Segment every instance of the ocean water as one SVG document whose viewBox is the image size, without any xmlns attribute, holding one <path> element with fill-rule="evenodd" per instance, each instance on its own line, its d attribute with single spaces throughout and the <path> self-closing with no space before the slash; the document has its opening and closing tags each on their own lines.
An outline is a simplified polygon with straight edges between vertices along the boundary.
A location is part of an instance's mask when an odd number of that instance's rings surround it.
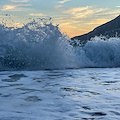
<svg viewBox="0 0 120 120">
<path fill-rule="evenodd" d="M 7 27 L 6 24 L 0 24 L 0 120 L 119 120 L 120 118 L 120 72 L 120 38 L 116 37 L 112 37 L 108 39 L 104 40 L 100 37 L 96 37 L 91 40 L 93 41 L 88 41 L 84 46 L 80 44 L 75 47 L 70 44 L 71 42 L 70 38 L 64 34 L 61 33 L 58 25 L 55 25 L 51 22 L 44 19 L 40 19 L 29 22 L 20 28 Z"/>
<path fill-rule="evenodd" d="M 71 69 L 63 70 L 31 71 L 6 71 L 0 72 L 0 120 L 119 120 L 120 118 L 120 68 L 85 68 L 81 69 Z"/>
</svg>

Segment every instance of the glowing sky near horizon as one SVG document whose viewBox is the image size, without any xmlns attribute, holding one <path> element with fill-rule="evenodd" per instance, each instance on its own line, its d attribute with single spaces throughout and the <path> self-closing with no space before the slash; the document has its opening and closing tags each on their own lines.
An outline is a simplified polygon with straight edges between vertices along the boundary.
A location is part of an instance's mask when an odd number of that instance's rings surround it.
<svg viewBox="0 0 120 120">
<path fill-rule="evenodd" d="M 88 32 L 98 26 L 104 23 L 109 21 L 114 18 L 120 14 L 120 0 L 0 0 L 0 18 L 8 17 L 4 15 L 7 14 L 8 14 L 12 16 L 16 16 L 17 17 L 16 22 L 17 25 L 20 26 L 23 19 L 21 18 L 36 17 L 41 17 L 39 18 L 46 17 L 52 17 L 55 23 L 60 25 L 61 31 L 66 33 L 69 37 L 73 37 L 74 36 L 83 34 Z"/>
</svg>

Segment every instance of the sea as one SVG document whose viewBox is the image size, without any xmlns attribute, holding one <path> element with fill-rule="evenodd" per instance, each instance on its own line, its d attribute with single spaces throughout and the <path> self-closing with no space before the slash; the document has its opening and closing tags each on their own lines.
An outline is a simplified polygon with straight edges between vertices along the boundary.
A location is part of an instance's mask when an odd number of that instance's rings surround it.
<svg viewBox="0 0 120 120">
<path fill-rule="evenodd" d="M 24 25 L 23 27 L 19 28 L 8 27 L 4 24 L 0 24 L 0 120 L 120 120 L 120 38 L 116 37 L 110 37 L 105 40 L 100 37 L 94 37 L 91 42 L 90 40 L 84 45 L 78 42 L 76 46 L 71 45 L 70 38 L 66 35 L 60 32 L 59 26 L 47 21 L 41 18 L 38 22 L 34 20 Z"/>
</svg>

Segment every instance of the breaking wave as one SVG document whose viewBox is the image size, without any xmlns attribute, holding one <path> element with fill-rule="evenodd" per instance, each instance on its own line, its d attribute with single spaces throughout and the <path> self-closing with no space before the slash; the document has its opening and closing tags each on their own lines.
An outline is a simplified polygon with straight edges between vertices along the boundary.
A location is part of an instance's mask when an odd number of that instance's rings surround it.
<svg viewBox="0 0 120 120">
<path fill-rule="evenodd" d="M 76 61 L 78 62 L 79 66 L 84 67 L 120 67 L 120 38 L 115 37 L 117 38 L 112 37 L 108 39 L 104 40 L 100 38 L 102 37 L 96 37 L 92 40 L 94 41 L 89 41 L 86 43 L 84 47 L 76 47 L 77 59 Z"/>
<path fill-rule="evenodd" d="M 118 38 L 111 38 L 104 41 L 100 37 L 96 37 L 92 40 L 94 41 L 88 41 L 83 47 L 79 46 L 75 47 L 69 44 L 70 38 L 60 32 L 59 27 L 58 25 L 54 25 L 50 22 L 40 22 L 33 20 L 33 21 L 26 24 L 21 28 L 16 28 L 8 27 L 4 26 L 6 25 L 0 24 L 0 70 L 25 70 L 56 69 L 78 68 L 85 67 L 120 67 L 120 39 Z"/>
</svg>

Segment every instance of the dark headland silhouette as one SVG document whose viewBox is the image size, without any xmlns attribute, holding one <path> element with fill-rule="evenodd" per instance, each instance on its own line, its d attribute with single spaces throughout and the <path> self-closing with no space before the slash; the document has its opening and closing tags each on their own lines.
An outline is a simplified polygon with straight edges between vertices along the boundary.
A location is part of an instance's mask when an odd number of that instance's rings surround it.
<svg viewBox="0 0 120 120">
<path fill-rule="evenodd" d="M 111 37 L 115 36 L 117 33 L 117 36 L 120 36 L 120 14 L 119 16 L 112 20 L 104 24 L 97 27 L 92 31 L 89 32 L 89 33 L 78 36 L 76 36 L 70 39 L 73 41 L 71 41 L 74 45 L 74 41 L 75 39 L 81 42 L 85 43 L 93 37 L 102 35 L 108 37 L 108 38 Z"/>
</svg>

